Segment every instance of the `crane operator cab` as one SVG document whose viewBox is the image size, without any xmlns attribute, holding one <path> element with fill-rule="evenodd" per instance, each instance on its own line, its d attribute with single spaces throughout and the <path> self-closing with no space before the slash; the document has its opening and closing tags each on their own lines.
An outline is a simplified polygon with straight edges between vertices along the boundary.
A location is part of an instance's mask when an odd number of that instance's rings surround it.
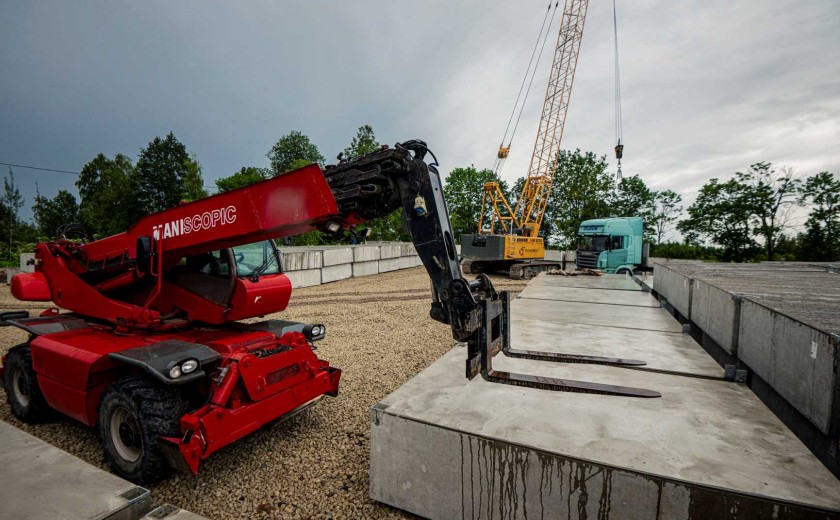
<svg viewBox="0 0 840 520">
<path fill-rule="evenodd" d="M 180 309 L 189 313 L 193 319 L 211 323 L 219 323 L 253 317 L 284 310 L 291 294 L 291 282 L 283 273 L 282 258 L 273 241 L 261 241 L 250 244 L 200 253 L 182 258 L 164 277 L 164 293 L 173 310 Z"/>
</svg>

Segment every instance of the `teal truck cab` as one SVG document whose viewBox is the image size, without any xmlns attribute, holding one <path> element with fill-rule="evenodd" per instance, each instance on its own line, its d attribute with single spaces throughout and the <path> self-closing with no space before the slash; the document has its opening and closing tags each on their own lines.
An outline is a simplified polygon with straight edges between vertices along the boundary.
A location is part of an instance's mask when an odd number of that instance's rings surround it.
<svg viewBox="0 0 840 520">
<path fill-rule="evenodd" d="M 630 274 L 649 270 L 647 265 L 649 246 L 643 239 L 643 219 L 639 217 L 614 217 L 616 218 L 593 219 L 582 222 L 579 227 L 576 260 L 577 269 L 596 269 L 607 273 Z"/>
</svg>

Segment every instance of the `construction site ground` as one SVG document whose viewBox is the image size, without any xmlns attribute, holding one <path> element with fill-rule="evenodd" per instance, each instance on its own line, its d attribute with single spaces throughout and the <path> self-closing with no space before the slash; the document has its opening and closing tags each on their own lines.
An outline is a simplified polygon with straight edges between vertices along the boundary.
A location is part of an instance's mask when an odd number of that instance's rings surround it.
<svg viewBox="0 0 840 520">
<path fill-rule="evenodd" d="M 327 325 L 327 338 L 318 343 L 318 354 L 343 370 L 340 394 L 336 399 L 326 398 L 305 412 L 284 423 L 269 426 L 235 443 L 204 462 L 197 478 L 178 474 L 150 487 L 154 506 L 168 502 L 213 519 L 266 518 L 403 518 L 411 515 L 368 499 L 370 407 L 405 383 L 452 348 L 451 329 L 428 318 L 431 295 L 428 277 L 422 267 L 366 277 L 356 278 L 294 291 L 288 310 L 273 317 Z M 106 469 L 97 431 L 62 416 L 34 427 L 14 419 L 1 389 L 0 419 L 98 467 Z M 25 309 L 34 315 L 48 307 L 16 301 L 7 290 L 0 290 L 0 310 Z M 25 333 L 13 327 L 0 328 L 0 352 L 4 352 L 27 339 Z M 528 282 L 491 276 L 496 287 L 518 293 Z"/>
</svg>

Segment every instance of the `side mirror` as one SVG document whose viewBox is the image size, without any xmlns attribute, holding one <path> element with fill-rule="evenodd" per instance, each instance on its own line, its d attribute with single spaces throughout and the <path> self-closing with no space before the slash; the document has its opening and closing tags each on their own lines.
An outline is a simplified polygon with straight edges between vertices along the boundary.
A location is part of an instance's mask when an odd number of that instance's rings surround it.
<svg viewBox="0 0 840 520">
<path fill-rule="evenodd" d="M 154 254 L 154 242 L 152 237 L 148 236 L 142 236 L 137 239 L 136 256 L 136 267 L 139 272 L 144 274 L 149 272 L 151 265 L 151 261 Z"/>
</svg>

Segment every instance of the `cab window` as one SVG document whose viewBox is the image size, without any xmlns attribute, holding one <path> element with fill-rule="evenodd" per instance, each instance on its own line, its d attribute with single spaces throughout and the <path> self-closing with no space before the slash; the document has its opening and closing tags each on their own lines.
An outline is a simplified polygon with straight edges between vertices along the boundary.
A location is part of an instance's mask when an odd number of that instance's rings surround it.
<svg viewBox="0 0 840 520">
<path fill-rule="evenodd" d="M 276 274 L 281 272 L 277 251 L 271 241 L 262 241 L 233 248 L 233 256 L 236 262 L 237 274 L 240 277 L 247 277 Z"/>
</svg>

